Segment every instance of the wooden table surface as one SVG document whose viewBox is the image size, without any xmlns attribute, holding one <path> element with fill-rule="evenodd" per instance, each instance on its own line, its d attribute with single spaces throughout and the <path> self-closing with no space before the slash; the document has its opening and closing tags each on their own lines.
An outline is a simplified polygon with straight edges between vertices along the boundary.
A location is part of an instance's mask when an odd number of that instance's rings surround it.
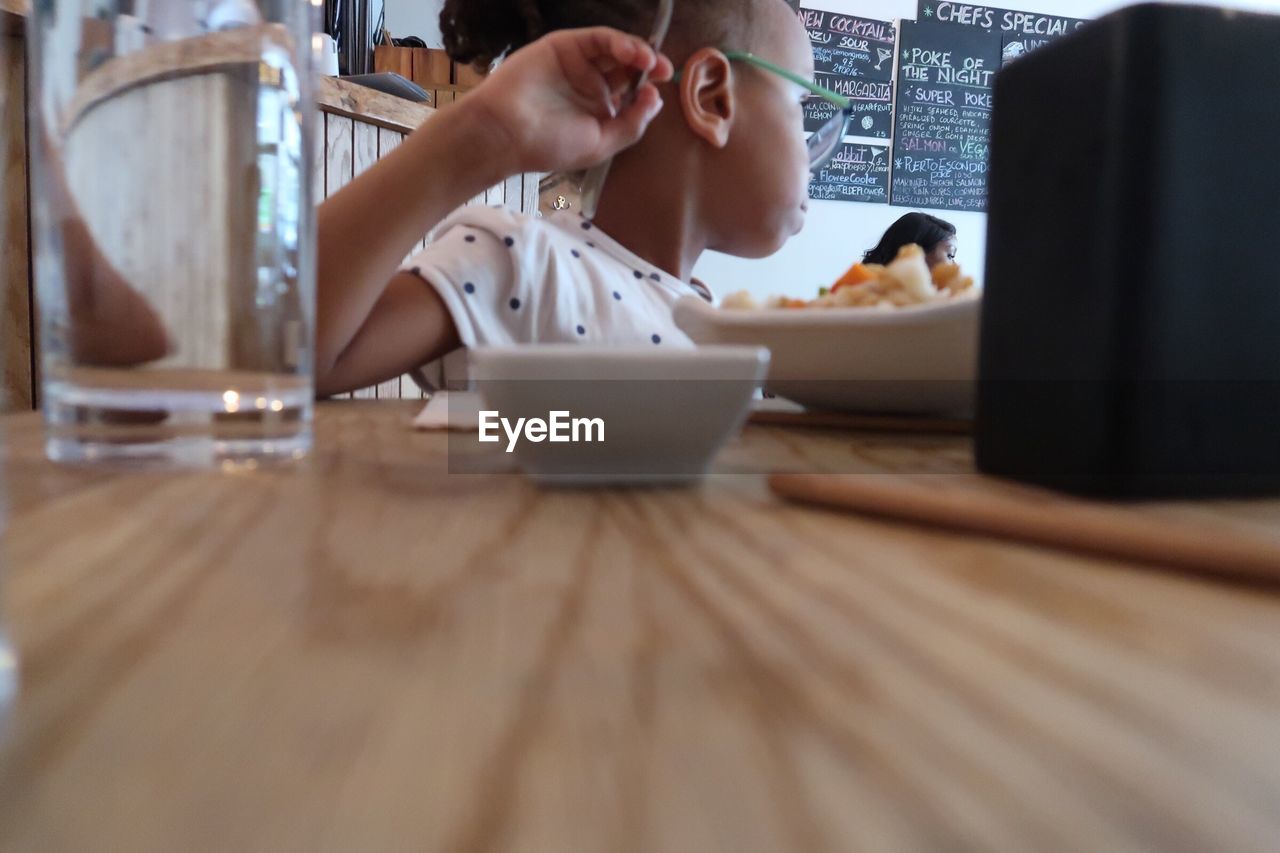
<svg viewBox="0 0 1280 853">
<path fill-rule="evenodd" d="M 753 469 L 968 470 L 965 439 L 753 427 L 720 459 L 724 474 L 688 491 L 539 491 L 516 475 L 449 476 L 443 435 L 410 432 L 414 403 L 321 404 L 315 454 L 296 468 L 232 473 L 118 473 L 58 468 L 43 461 L 35 416 L 5 418 L 8 497 L 6 609 L 23 668 L 23 685 L 0 755 L 0 850 L 595 851 L 1276 850 L 1280 843 L 1280 597 L 1271 592 L 782 504 Z M 1241 513 L 1280 519 L 1280 504 L 1241 507 Z"/>
</svg>

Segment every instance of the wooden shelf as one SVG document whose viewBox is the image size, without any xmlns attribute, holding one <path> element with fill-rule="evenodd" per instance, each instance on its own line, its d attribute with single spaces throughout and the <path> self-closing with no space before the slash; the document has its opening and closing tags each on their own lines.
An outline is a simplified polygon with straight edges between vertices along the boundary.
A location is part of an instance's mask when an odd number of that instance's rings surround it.
<svg viewBox="0 0 1280 853">
<path fill-rule="evenodd" d="M 28 0 L 0 0 L 0 35 L 22 33 L 25 29 L 25 19 L 29 13 L 30 9 Z"/>
<path fill-rule="evenodd" d="M 403 133 L 411 132 L 424 122 L 434 112 L 435 100 L 430 104 L 413 102 L 338 78 L 322 77 L 316 83 L 316 100 L 321 110 Z"/>
</svg>

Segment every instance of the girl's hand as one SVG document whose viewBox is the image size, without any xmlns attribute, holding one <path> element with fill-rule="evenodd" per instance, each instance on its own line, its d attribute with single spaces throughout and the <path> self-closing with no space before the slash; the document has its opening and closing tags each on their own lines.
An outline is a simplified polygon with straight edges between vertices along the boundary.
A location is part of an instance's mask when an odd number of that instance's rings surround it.
<svg viewBox="0 0 1280 853">
<path fill-rule="evenodd" d="M 501 135 L 515 172 L 546 172 L 575 170 L 595 164 L 636 142 L 663 105 L 655 85 L 672 77 L 672 64 L 640 38 L 602 27 L 552 32 L 509 56 L 462 103 L 477 111 L 478 119 Z M 632 104 L 622 105 L 634 80 L 645 71 L 650 79 L 638 90 Z"/>
</svg>

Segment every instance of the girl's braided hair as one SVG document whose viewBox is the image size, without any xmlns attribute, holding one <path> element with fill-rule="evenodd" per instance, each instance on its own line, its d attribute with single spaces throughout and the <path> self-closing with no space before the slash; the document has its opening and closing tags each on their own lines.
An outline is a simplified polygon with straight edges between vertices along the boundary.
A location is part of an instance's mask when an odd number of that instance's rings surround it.
<svg viewBox="0 0 1280 853">
<path fill-rule="evenodd" d="M 657 0 L 446 0 L 439 18 L 445 49 L 455 61 L 487 66 L 498 58 L 556 30 L 592 26 L 607 26 L 647 38 L 659 9 Z M 702 46 L 741 49 L 749 46 L 754 11 L 759 5 L 783 0 L 677 0 L 670 32 L 662 49 L 679 65 L 692 52 Z"/>
</svg>

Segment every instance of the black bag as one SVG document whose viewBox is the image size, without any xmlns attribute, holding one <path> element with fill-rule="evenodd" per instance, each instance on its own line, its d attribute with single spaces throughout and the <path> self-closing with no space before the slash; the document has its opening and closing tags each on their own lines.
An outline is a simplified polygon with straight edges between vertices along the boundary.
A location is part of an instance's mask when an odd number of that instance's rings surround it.
<svg viewBox="0 0 1280 853">
<path fill-rule="evenodd" d="M 988 238 L 975 449 L 980 470 L 1056 488 L 1114 496 L 1175 496 L 1280 493 L 1280 17 L 1197 7 L 1142 5 L 1119 11 L 1009 65 L 997 77 L 992 133 Z"/>
</svg>

